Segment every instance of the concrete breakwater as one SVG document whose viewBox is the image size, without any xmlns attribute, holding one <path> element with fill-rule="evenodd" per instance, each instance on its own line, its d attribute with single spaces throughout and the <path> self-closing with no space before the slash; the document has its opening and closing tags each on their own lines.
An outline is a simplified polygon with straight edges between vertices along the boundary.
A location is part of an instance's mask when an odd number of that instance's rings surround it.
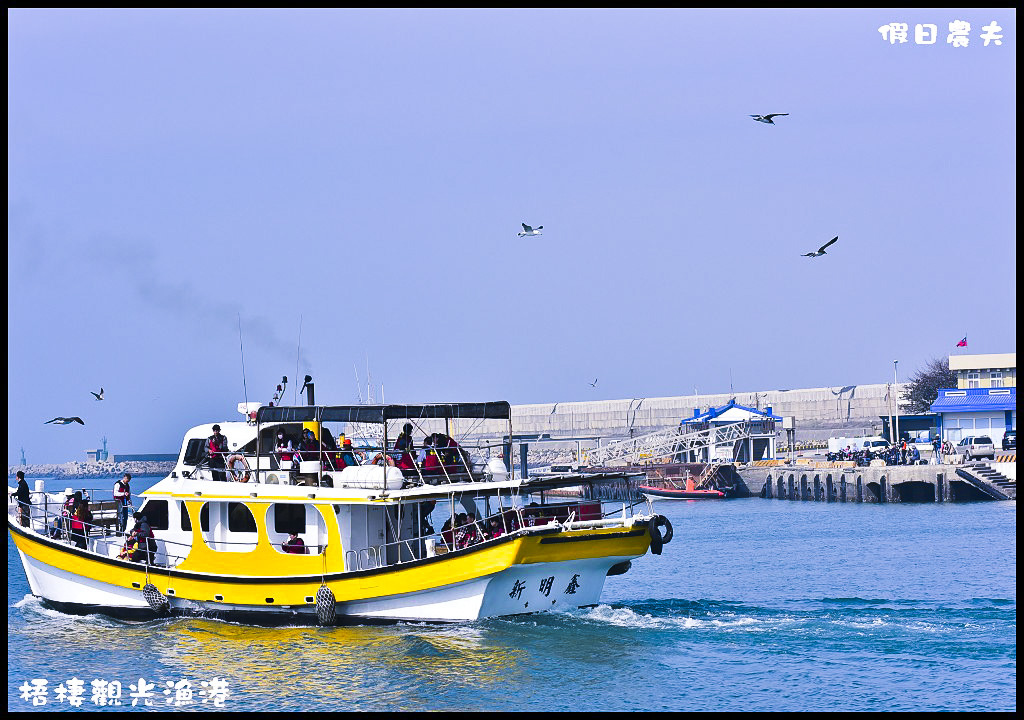
<svg viewBox="0 0 1024 720">
<path fill-rule="evenodd" d="M 18 470 L 23 471 L 27 478 L 37 477 L 52 477 L 70 480 L 119 477 L 127 472 L 135 476 L 164 476 L 173 468 L 174 462 L 154 462 L 142 461 L 120 462 L 105 461 L 95 462 L 79 462 L 73 461 L 59 464 L 37 464 L 8 466 L 8 479 L 14 478 Z"/>
<path fill-rule="evenodd" d="M 806 466 L 758 467 L 739 468 L 734 471 L 742 481 L 744 495 L 769 499 L 828 502 L 881 503 L 920 502 L 959 502 L 985 500 L 1015 500 L 1015 479 L 1010 479 L 988 466 L 980 465 L 934 465 L 834 468 Z"/>
<path fill-rule="evenodd" d="M 692 417 L 695 410 L 701 411 L 726 405 L 733 397 L 739 405 L 764 410 L 770 407 L 775 416 L 793 416 L 797 422 L 797 441 L 821 440 L 834 435 L 871 434 L 873 428 L 881 428 L 881 418 L 891 411 L 888 384 L 857 385 L 838 394 L 831 387 L 788 390 L 578 402 L 561 402 L 512 406 L 512 424 L 516 434 L 549 434 L 555 437 L 591 436 L 610 437 L 632 436 L 680 425 L 680 421 Z M 503 432 L 505 428 L 495 425 L 479 432 Z M 905 384 L 899 384 L 896 392 L 902 392 Z"/>
</svg>

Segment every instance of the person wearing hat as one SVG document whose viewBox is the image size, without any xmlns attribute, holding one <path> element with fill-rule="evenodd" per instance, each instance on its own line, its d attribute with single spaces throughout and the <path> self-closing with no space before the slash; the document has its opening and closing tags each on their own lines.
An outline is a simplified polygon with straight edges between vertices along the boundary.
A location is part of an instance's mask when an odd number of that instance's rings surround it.
<svg viewBox="0 0 1024 720">
<path fill-rule="evenodd" d="M 213 480 L 218 481 L 226 481 L 225 462 L 228 446 L 226 437 L 220 433 L 221 428 L 218 424 L 214 424 L 212 429 L 214 433 L 208 438 L 207 447 L 209 462 L 209 466 L 213 475 Z"/>
<path fill-rule="evenodd" d="M 10 498 L 17 500 L 19 515 L 19 523 L 25 527 L 29 527 L 29 516 L 31 504 L 31 497 L 28 485 L 23 471 L 19 470 L 16 474 L 17 480 L 17 488 L 15 492 L 10 494 Z"/>
<path fill-rule="evenodd" d="M 113 489 L 113 497 L 117 505 L 118 533 L 123 534 L 126 530 L 129 515 L 133 511 L 130 486 L 131 474 L 126 472 L 121 480 L 116 482 Z"/>
<path fill-rule="evenodd" d="M 356 457 L 356 451 L 353 450 L 352 442 L 350 438 L 345 437 L 342 441 L 342 449 L 338 456 L 337 469 L 341 470 L 346 467 L 359 465 L 359 462 Z"/>
</svg>

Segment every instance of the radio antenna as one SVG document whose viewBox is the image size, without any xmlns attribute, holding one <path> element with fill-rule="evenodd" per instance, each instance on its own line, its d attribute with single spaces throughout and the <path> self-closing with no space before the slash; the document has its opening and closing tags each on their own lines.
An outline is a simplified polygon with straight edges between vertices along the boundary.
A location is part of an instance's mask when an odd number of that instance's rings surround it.
<svg viewBox="0 0 1024 720">
<path fill-rule="evenodd" d="M 296 359 L 296 370 L 295 377 L 299 378 L 299 360 L 301 344 L 302 317 L 300 314 L 300 319 L 298 339 Z M 293 405 L 297 405 L 297 380 L 293 389 Z"/>
<path fill-rule="evenodd" d="M 240 319 L 240 313 L 238 313 L 238 322 L 240 345 L 240 350 L 241 364 L 243 379 L 243 387 L 244 399 L 246 403 L 247 411 L 248 411 L 247 389 L 244 366 L 244 353 L 242 341 L 242 333 Z"/>
</svg>

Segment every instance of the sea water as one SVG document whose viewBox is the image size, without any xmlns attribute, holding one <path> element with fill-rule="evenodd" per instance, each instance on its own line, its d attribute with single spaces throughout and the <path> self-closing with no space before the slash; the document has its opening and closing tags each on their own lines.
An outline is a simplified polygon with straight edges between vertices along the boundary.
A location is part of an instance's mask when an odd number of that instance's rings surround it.
<svg viewBox="0 0 1024 720">
<path fill-rule="evenodd" d="M 146 709 L 257 711 L 328 710 L 524 711 L 848 711 L 887 710 L 1014 711 L 1016 707 L 1015 503 L 853 505 L 747 499 L 722 501 L 659 501 L 653 506 L 672 521 L 674 537 L 662 555 L 635 559 L 629 573 L 607 579 L 601 604 L 593 608 L 450 625 L 412 624 L 262 628 L 197 617 L 128 622 L 99 615 L 71 617 L 47 608 L 30 592 L 17 552 L 8 539 L 8 710 L 73 710 L 65 692 L 71 679 L 81 680 L 80 709 L 119 711 Z M 23 689 L 45 680 L 45 693 Z"/>
</svg>

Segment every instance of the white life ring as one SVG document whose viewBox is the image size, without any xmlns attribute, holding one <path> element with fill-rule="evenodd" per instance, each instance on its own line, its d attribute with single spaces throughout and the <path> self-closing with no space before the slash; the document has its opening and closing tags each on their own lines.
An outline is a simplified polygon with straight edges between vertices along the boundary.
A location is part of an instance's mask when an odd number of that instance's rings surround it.
<svg viewBox="0 0 1024 720">
<path fill-rule="evenodd" d="M 226 470 L 231 473 L 233 481 L 242 482 L 248 482 L 250 478 L 250 469 L 246 458 L 241 454 L 237 453 L 229 456 L 226 460 Z M 241 462 L 241 469 L 235 467 L 237 462 Z"/>
</svg>

